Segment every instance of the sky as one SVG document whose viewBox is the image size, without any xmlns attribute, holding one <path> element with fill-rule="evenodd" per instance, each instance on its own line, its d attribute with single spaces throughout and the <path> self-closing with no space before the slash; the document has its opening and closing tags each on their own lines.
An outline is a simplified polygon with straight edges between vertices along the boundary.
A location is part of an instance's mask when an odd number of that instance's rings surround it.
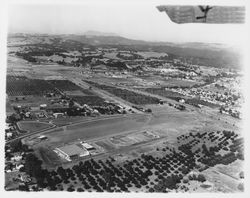
<svg viewBox="0 0 250 198">
<path fill-rule="evenodd" d="M 113 33 L 129 38 L 151 41 L 185 42 L 202 42 L 217 43 L 238 44 L 244 42 L 244 26 L 239 24 L 181 24 L 176 24 L 171 21 L 165 12 L 159 12 L 156 7 L 159 4 L 134 4 L 130 3 L 126 4 L 107 4 L 101 4 L 90 3 L 81 5 L 73 4 L 35 4 L 9 5 L 8 14 L 8 29 L 10 33 L 38 33 L 61 34 L 81 34 L 87 31 L 97 31 Z"/>
</svg>

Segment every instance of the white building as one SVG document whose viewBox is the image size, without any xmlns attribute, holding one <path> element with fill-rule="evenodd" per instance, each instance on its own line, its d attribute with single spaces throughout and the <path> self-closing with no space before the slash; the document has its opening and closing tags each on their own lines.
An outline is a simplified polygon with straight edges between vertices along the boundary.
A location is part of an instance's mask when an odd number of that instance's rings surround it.
<svg viewBox="0 0 250 198">
<path fill-rule="evenodd" d="M 76 159 L 80 157 L 87 156 L 89 155 L 89 152 L 84 148 L 82 148 L 74 144 L 70 145 L 68 145 L 57 148 L 54 149 L 54 153 L 55 152 L 62 158 L 67 160 L 68 161 L 73 161 L 71 160 Z"/>
</svg>

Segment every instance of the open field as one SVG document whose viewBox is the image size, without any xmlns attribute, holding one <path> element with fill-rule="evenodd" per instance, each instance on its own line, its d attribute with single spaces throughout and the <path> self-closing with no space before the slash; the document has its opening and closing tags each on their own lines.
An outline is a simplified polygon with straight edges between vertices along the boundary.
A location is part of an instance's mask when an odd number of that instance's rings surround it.
<svg viewBox="0 0 250 198">
<path fill-rule="evenodd" d="M 71 117 L 60 117 L 52 120 L 52 123 L 58 126 L 62 126 L 71 124 L 73 123 L 85 121 L 91 119 L 88 117 L 78 116 L 75 116 Z"/>
<path fill-rule="evenodd" d="M 240 173 L 242 172 L 243 168 L 243 164 L 244 164 L 242 160 L 237 159 L 237 160 L 233 162 L 229 165 L 217 164 L 217 165 L 206 170 L 202 172 L 207 178 L 210 183 L 211 181 L 212 187 L 211 192 L 223 192 L 227 193 L 238 192 L 243 192 L 244 188 L 239 187 L 245 182 L 243 182 L 244 178 L 240 178 Z"/>
<path fill-rule="evenodd" d="M 183 98 L 185 98 L 185 96 L 179 93 L 169 90 L 165 90 L 165 88 L 147 88 L 145 89 L 140 89 L 140 90 L 148 92 L 154 94 L 162 96 L 168 98 L 176 100 Z"/>
<path fill-rule="evenodd" d="M 81 123 L 70 126 L 68 126 L 65 128 L 52 130 L 51 132 L 47 133 L 45 133 L 49 140 L 45 143 L 55 144 L 62 143 L 66 143 L 74 141 L 78 139 L 88 140 L 90 139 L 103 137 L 124 132 L 131 130 L 134 130 L 143 127 L 149 116 L 147 115 L 132 115 L 128 117 L 127 116 L 123 117 L 114 118 L 92 121 L 88 123 Z"/>
<path fill-rule="evenodd" d="M 137 54 L 145 58 L 152 58 L 150 57 L 156 58 L 168 56 L 166 53 L 152 52 L 154 51 L 150 52 L 137 52 Z"/>
<path fill-rule="evenodd" d="M 55 124 L 64 125 L 65 122 L 71 123 L 75 121 L 82 121 L 86 120 L 86 123 L 80 123 L 69 126 L 62 128 L 57 128 L 46 134 L 50 140 L 45 143 L 56 144 L 60 142 L 65 143 L 74 141 L 78 139 L 88 140 L 98 138 L 104 138 L 105 136 L 109 136 L 121 133 L 126 133 L 130 131 L 146 129 L 150 129 L 159 131 L 159 134 L 166 135 L 168 136 L 170 140 L 174 140 L 176 136 L 182 134 L 186 133 L 190 130 L 203 131 L 203 130 L 230 129 L 239 130 L 237 127 L 222 121 L 210 116 L 205 116 L 205 115 L 195 111 L 180 111 L 174 108 L 167 105 L 149 105 L 145 106 L 152 109 L 153 114 L 136 114 L 124 115 L 124 117 L 112 118 L 105 117 L 98 119 L 100 120 L 93 121 L 86 119 L 76 118 L 62 118 L 58 119 L 59 123 L 55 120 Z"/>
<path fill-rule="evenodd" d="M 52 126 L 53 128 L 53 125 L 48 123 L 43 122 L 31 121 L 21 121 L 17 123 L 18 126 L 20 130 L 29 132 L 33 132 L 42 130 L 51 128 Z"/>
<path fill-rule="evenodd" d="M 33 95 L 29 95 L 24 97 L 22 96 L 8 96 L 8 100 L 11 102 L 11 106 L 20 106 L 18 105 L 24 106 L 37 107 L 37 106 L 42 104 L 46 104 L 50 103 L 49 99 L 45 97 L 41 96 Z"/>
<path fill-rule="evenodd" d="M 170 87 L 168 88 L 175 87 L 192 87 L 194 85 L 199 84 L 201 84 L 196 82 L 196 81 L 185 80 L 181 79 L 182 80 L 178 79 L 170 78 L 172 79 L 167 79 L 160 82 L 161 86 Z"/>
</svg>

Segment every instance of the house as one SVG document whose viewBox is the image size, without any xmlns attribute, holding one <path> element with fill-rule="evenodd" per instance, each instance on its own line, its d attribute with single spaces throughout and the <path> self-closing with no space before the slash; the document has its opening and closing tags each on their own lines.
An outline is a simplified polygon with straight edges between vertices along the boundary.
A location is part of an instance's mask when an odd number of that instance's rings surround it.
<svg viewBox="0 0 250 198">
<path fill-rule="evenodd" d="M 41 140 L 39 141 L 46 140 L 49 138 L 47 136 L 43 135 L 42 135 L 37 138 Z"/>
<path fill-rule="evenodd" d="M 5 131 L 8 132 L 13 131 L 15 129 L 13 125 L 14 124 L 8 123 L 6 123 L 5 127 Z"/>
<path fill-rule="evenodd" d="M 185 103 L 185 100 L 184 99 L 180 99 L 179 102 L 181 103 Z"/>
<path fill-rule="evenodd" d="M 7 138 L 11 138 L 13 135 L 13 133 L 9 132 L 6 133 Z"/>
<path fill-rule="evenodd" d="M 91 115 L 96 116 L 100 115 L 99 111 L 96 109 L 94 109 L 91 113 Z"/>
<path fill-rule="evenodd" d="M 36 107 L 30 107 L 31 111 L 36 111 L 40 110 L 40 107 L 34 106 Z"/>
<path fill-rule="evenodd" d="M 64 113 L 53 113 L 53 115 L 55 118 L 62 117 L 63 117 Z"/>
<path fill-rule="evenodd" d="M 26 119 L 27 118 L 31 117 L 31 112 L 26 112 L 25 115 Z"/>
<path fill-rule="evenodd" d="M 16 155 L 10 158 L 12 159 L 10 160 L 15 161 L 20 161 L 22 159 L 22 155 Z"/>
<path fill-rule="evenodd" d="M 17 170 L 21 170 L 19 169 L 25 166 L 22 164 L 18 164 L 20 165 L 16 165 L 15 169 Z"/>
<path fill-rule="evenodd" d="M 20 180 L 23 182 L 30 182 L 31 180 L 30 176 L 26 175 L 21 175 Z"/>
<path fill-rule="evenodd" d="M 47 106 L 47 104 L 41 104 L 40 107 L 40 109 L 45 109 Z"/>
</svg>

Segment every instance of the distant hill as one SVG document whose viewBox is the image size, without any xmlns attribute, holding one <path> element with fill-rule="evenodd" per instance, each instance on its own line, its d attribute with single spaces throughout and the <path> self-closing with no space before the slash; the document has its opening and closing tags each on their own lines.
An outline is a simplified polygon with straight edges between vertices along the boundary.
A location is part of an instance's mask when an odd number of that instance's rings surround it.
<svg viewBox="0 0 250 198">
<path fill-rule="evenodd" d="M 78 41 L 86 44 L 99 46 L 102 45 L 108 45 L 113 47 L 117 47 L 122 49 L 142 51 L 149 51 L 164 52 L 171 55 L 176 56 L 176 58 L 181 57 L 186 60 L 195 64 L 217 67 L 233 68 L 237 69 L 237 68 L 241 67 L 241 53 L 230 46 L 220 44 L 196 43 L 181 43 L 159 42 L 150 42 L 139 40 L 135 40 L 126 38 L 119 36 L 91 36 L 91 37 L 84 35 L 65 35 L 64 38 Z"/>
<path fill-rule="evenodd" d="M 119 36 L 117 34 L 113 33 L 109 33 L 97 31 L 88 31 L 84 33 L 84 35 L 89 36 Z"/>
<path fill-rule="evenodd" d="M 129 39 L 124 37 L 119 36 L 112 33 L 106 33 L 94 31 L 89 31 L 82 35 L 69 34 L 65 35 L 44 35 L 34 34 L 29 36 L 43 37 L 46 36 L 55 38 L 56 37 L 60 37 L 64 40 L 69 40 L 78 42 L 92 46 L 106 46 L 115 47 L 124 50 L 148 51 L 163 52 L 168 54 L 170 58 L 180 58 L 191 63 L 196 64 L 215 67 L 232 68 L 236 69 L 241 67 L 241 59 L 242 59 L 240 51 L 236 49 L 231 46 L 213 43 L 201 43 L 197 42 L 185 43 L 158 42 L 150 42 L 146 41 Z M 16 34 L 16 36 L 27 36 L 27 34 Z"/>
</svg>

